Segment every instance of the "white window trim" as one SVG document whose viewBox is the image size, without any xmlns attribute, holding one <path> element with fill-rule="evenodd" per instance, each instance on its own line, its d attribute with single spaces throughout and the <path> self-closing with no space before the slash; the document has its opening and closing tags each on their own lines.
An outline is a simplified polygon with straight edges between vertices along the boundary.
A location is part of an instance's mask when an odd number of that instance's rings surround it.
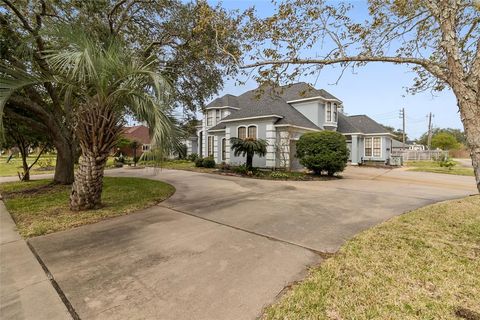
<svg viewBox="0 0 480 320">
<path fill-rule="evenodd" d="M 259 138 L 258 137 L 258 125 L 254 124 L 250 124 L 247 126 L 247 130 L 246 134 L 247 138 L 249 137 L 248 132 L 249 127 L 256 127 L 256 132 L 255 132 L 256 134 L 254 138 L 255 139 Z"/>
<path fill-rule="evenodd" d="M 213 155 L 214 155 L 214 142 L 215 144 L 214 136 L 212 135 L 207 135 L 207 144 L 206 149 L 207 153 L 207 157 L 209 157 Z M 211 147 L 211 153 L 209 153 L 209 145 L 210 137 L 212 142 Z"/>
<path fill-rule="evenodd" d="M 364 157 L 367 157 L 373 159 L 382 159 L 383 153 L 383 140 L 381 136 L 370 136 L 364 138 Z M 380 154 L 379 156 L 375 156 L 374 153 L 374 139 L 376 138 L 380 139 Z M 371 156 L 367 156 L 366 153 L 366 149 L 367 142 L 366 144 L 367 139 L 371 139 L 371 148 L 372 152 Z"/>
<path fill-rule="evenodd" d="M 222 138 L 221 141 L 221 161 L 225 161 L 226 159 L 226 138 Z M 224 146 L 224 142 L 225 140 L 225 144 Z M 225 157 L 224 155 L 225 153 Z"/>
<path fill-rule="evenodd" d="M 332 120 L 333 111 L 332 113 L 332 103 L 330 102 L 326 102 L 325 107 L 325 123 L 330 123 L 334 122 Z M 330 106 L 330 121 L 328 118 L 328 110 Z"/>
<path fill-rule="evenodd" d="M 236 137 L 239 138 L 240 138 L 239 135 L 239 128 L 245 128 L 245 137 L 248 137 L 248 127 L 245 125 L 239 125 L 241 126 L 237 126 L 236 131 Z"/>
</svg>

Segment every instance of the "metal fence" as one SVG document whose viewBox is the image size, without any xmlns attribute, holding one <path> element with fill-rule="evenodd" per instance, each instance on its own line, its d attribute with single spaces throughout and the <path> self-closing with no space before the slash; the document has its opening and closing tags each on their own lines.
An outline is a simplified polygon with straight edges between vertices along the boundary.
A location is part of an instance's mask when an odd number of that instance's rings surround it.
<svg viewBox="0 0 480 320">
<path fill-rule="evenodd" d="M 392 156 L 401 156 L 403 160 L 403 161 L 426 160 L 436 160 L 440 158 L 442 156 L 448 156 L 448 151 L 432 150 L 426 150 L 422 151 L 418 150 L 404 150 L 400 151 L 392 151 Z"/>
</svg>

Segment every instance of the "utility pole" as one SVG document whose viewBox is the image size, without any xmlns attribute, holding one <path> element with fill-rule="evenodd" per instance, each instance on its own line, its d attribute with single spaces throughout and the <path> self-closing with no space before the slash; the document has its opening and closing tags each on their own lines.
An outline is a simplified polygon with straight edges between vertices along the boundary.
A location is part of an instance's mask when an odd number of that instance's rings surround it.
<svg viewBox="0 0 480 320">
<path fill-rule="evenodd" d="M 405 129 L 405 108 L 401 108 L 403 109 L 400 109 L 400 118 L 402 118 L 403 125 L 402 127 L 403 143 L 402 147 L 404 151 L 405 149 L 406 140 Z"/>
<path fill-rule="evenodd" d="M 428 150 L 431 150 L 431 142 L 433 130 L 432 129 L 432 115 L 431 111 L 428 116 L 429 120 L 428 125 L 428 138 L 427 142 Z"/>
</svg>

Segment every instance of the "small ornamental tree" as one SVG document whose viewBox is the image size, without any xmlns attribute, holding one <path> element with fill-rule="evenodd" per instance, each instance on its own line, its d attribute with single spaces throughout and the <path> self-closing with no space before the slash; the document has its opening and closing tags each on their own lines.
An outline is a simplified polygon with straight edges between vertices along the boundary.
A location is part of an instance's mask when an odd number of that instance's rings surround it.
<svg viewBox="0 0 480 320">
<path fill-rule="evenodd" d="M 319 132 L 312 132 L 303 134 L 297 142 L 296 147 L 297 151 L 296 155 L 299 159 L 301 164 L 318 175 L 325 171 L 329 176 L 333 176 L 334 173 L 343 171 L 347 164 L 349 153 L 347 146 L 345 137 L 340 133 L 332 131 L 323 131 Z"/>
<path fill-rule="evenodd" d="M 248 170 L 252 170 L 253 166 L 253 156 L 256 154 L 262 157 L 266 155 L 267 151 L 267 141 L 260 139 L 249 138 L 241 139 L 233 136 L 230 140 L 231 144 L 231 148 L 234 152 L 234 156 L 246 156 L 246 166 Z"/>
</svg>

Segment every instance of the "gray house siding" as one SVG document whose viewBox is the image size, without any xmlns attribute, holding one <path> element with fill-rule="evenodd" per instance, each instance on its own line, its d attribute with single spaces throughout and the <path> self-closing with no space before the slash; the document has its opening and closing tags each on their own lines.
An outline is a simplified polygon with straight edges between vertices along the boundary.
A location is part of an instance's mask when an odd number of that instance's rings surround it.
<svg viewBox="0 0 480 320">
<path fill-rule="evenodd" d="M 273 125 L 275 119 L 271 119 L 263 120 L 257 119 L 240 121 L 230 122 L 226 122 L 226 127 L 230 132 L 230 137 L 238 137 L 238 128 L 242 126 L 247 127 L 253 125 L 257 127 L 257 139 L 262 139 L 266 140 L 267 136 L 267 125 Z M 230 150 L 230 164 L 235 165 L 243 165 L 246 161 L 246 157 L 238 156 L 234 156 L 232 150 Z M 266 167 L 266 157 L 260 157 L 255 155 L 253 159 L 253 166 L 258 167 Z"/>
</svg>

